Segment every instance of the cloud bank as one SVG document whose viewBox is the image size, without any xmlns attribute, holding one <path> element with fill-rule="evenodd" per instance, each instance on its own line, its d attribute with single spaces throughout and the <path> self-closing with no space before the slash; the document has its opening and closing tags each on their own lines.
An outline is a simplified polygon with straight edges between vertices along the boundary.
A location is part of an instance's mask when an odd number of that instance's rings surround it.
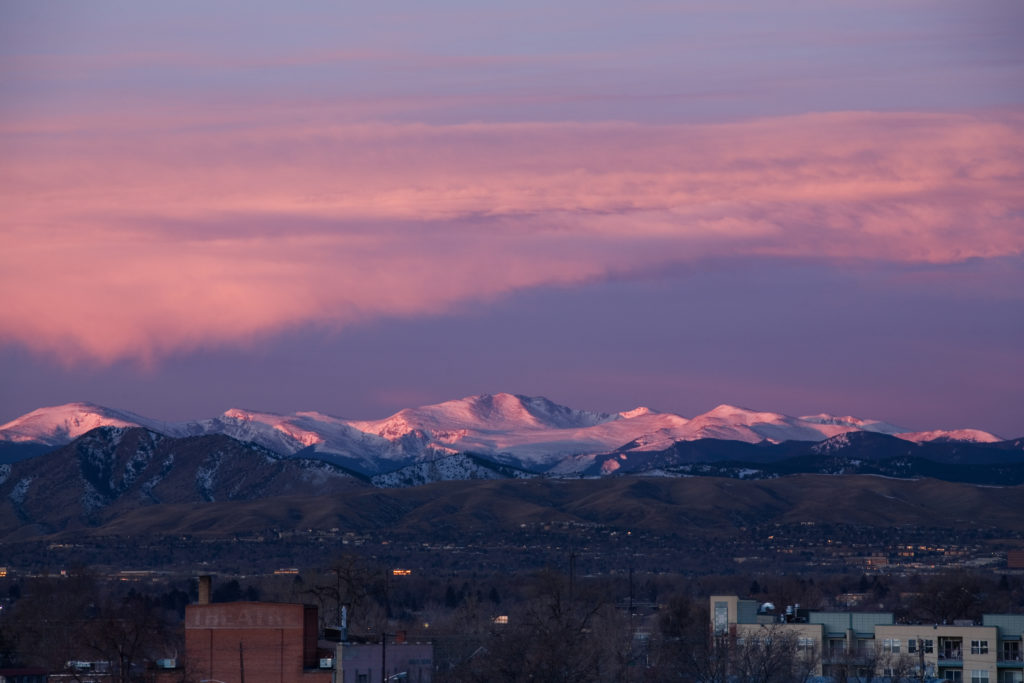
<svg viewBox="0 0 1024 683">
<path fill-rule="evenodd" d="M 233 344 L 307 323 L 341 327 L 385 316 L 429 315 L 531 286 L 564 285 L 724 255 L 821 260 L 874 260 L 939 263 L 1024 253 L 1024 112 L 1004 111 L 954 114 L 850 112 L 805 115 L 722 124 L 532 123 L 437 125 L 389 123 L 283 125 L 194 119 L 176 125 L 171 117 L 126 123 L 48 126 L 45 132 L 11 123 L 0 129 L 0 193 L 5 211 L 0 223 L 0 339 L 71 361 L 149 360 L 203 346 Z"/>
</svg>

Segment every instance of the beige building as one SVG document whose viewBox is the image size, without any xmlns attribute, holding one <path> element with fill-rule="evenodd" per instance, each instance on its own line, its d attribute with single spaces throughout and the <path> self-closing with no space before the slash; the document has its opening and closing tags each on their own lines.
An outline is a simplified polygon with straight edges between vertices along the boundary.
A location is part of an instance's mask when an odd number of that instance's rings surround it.
<svg viewBox="0 0 1024 683">
<path fill-rule="evenodd" d="M 741 599 L 736 596 L 710 596 L 711 627 L 715 636 L 733 639 L 738 643 L 761 642 L 782 636 L 792 639 L 799 655 L 804 658 L 818 675 L 842 678 L 857 676 L 915 676 L 922 671 L 931 679 L 969 683 L 1024 683 L 1024 647 L 1022 643 L 1024 615 L 984 615 L 980 625 L 969 622 L 951 624 L 896 624 L 891 612 L 827 612 L 803 610 L 796 605 L 777 610 L 773 604 Z"/>
</svg>

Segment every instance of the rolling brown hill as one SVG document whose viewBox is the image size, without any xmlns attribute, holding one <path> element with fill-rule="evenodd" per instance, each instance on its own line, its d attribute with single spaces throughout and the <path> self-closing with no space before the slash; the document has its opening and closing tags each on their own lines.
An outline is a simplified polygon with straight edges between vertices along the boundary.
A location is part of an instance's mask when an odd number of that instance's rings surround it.
<svg viewBox="0 0 1024 683">
<path fill-rule="evenodd" d="M 74 533 L 130 536 L 176 534 L 220 536 L 276 529 L 340 529 L 344 531 L 414 533 L 429 538 L 431 533 L 507 533 L 523 525 L 560 521 L 663 534 L 720 537 L 739 533 L 747 526 L 766 523 L 795 524 L 806 521 L 876 527 L 912 526 L 957 529 L 994 528 L 1015 532 L 1024 531 L 1024 517 L 1021 513 L 1022 487 L 980 487 L 934 480 L 902 480 L 868 476 L 797 475 L 777 479 L 748 481 L 712 478 L 621 478 L 586 480 L 505 480 L 444 482 L 406 489 L 374 489 L 349 486 L 331 495 L 282 495 L 256 500 L 164 503 L 124 510 L 91 527 L 76 527 Z M 5 520 L 5 532 L 14 532 Z"/>
</svg>

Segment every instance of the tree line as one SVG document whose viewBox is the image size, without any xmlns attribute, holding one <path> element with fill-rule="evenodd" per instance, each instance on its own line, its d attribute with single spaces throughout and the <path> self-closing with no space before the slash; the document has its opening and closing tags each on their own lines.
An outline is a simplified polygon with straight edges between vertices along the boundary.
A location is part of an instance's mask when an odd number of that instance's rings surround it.
<svg viewBox="0 0 1024 683">
<path fill-rule="evenodd" d="M 213 601 L 258 600 L 317 604 L 323 628 L 339 624 L 344 606 L 351 637 L 374 641 L 382 633 L 408 632 L 410 637 L 435 643 L 435 681 L 457 683 L 492 681 L 612 682 L 683 681 L 698 683 L 768 683 L 806 680 L 826 656 L 836 681 L 883 674 L 909 677 L 915 662 L 878 653 L 824 654 L 782 631 L 753 640 L 713 638 L 709 626 L 708 595 L 726 593 L 819 609 L 848 609 L 837 601 L 855 596 L 862 602 L 855 609 L 894 611 L 897 621 L 939 622 L 979 618 L 983 612 L 1024 612 L 1023 578 L 970 571 L 905 577 L 881 575 L 758 576 L 611 575 L 577 576 L 571 566 L 528 573 L 447 575 L 395 574 L 391 568 L 365 556 L 345 553 L 326 566 L 289 575 L 216 578 Z M 143 681 L 156 659 L 184 656 L 183 621 L 185 606 L 197 599 L 194 577 L 165 578 L 149 583 L 129 583 L 82 568 L 62 576 L 0 578 L 0 667 L 25 666 L 61 671 L 70 660 L 108 661 L 116 682 Z"/>
</svg>

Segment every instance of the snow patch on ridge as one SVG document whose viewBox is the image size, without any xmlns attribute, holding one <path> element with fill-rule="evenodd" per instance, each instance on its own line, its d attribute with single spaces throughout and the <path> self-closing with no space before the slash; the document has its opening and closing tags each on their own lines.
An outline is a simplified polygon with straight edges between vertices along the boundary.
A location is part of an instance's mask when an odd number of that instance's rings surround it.
<svg viewBox="0 0 1024 683">
<path fill-rule="evenodd" d="M 32 481 L 33 481 L 33 477 L 29 476 L 22 479 L 14 486 L 8 496 L 11 501 L 17 506 L 23 504 Z"/>
<path fill-rule="evenodd" d="M 899 438 L 918 443 L 937 441 L 954 441 L 976 443 L 995 443 L 1005 440 L 1000 437 L 985 431 L 973 429 L 946 430 L 940 429 L 920 432 L 906 432 L 894 434 Z"/>
<path fill-rule="evenodd" d="M 649 408 L 644 406 L 640 406 L 636 408 L 628 411 L 621 412 L 617 415 L 624 419 L 631 419 L 645 416 L 655 413 Z"/>
<path fill-rule="evenodd" d="M 837 416 L 825 413 L 800 417 L 802 421 L 823 425 L 836 425 L 862 431 L 869 431 L 892 435 L 909 431 L 904 428 L 883 421 L 864 419 L 851 416 Z"/>
</svg>

